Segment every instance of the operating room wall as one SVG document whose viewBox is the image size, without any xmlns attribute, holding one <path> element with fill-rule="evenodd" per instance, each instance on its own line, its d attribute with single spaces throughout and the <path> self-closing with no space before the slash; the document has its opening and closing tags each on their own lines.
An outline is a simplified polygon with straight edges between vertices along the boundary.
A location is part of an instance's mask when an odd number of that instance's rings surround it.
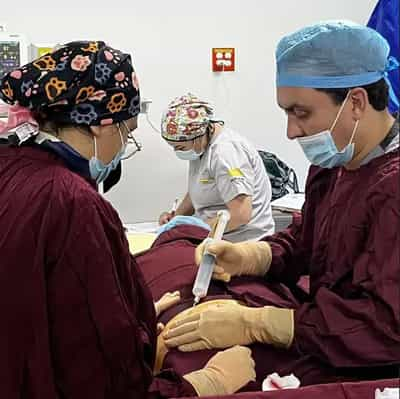
<svg viewBox="0 0 400 399">
<path fill-rule="evenodd" d="M 142 97 L 153 99 L 149 115 L 158 128 L 163 110 L 171 98 L 190 91 L 214 103 L 217 115 L 226 120 L 226 125 L 235 129 L 254 143 L 257 148 L 274 152 L 296 170 L 303 188 L 308 165 L 297 143 L 289 141 L 286 137 L 286 117 L 276 104 L 274 83 L 275 79 L 274 49 L 281 36 L 304 25 L 321 20 L 343 18 L 366 24 L 377 0 L 288 0 L 284 1 L 250 0 L 204 0 L 195 2 L 182 0 L 132 1 L 111 2 L 94 0 L 58 2 L 43 0 L 39 2 L 23 0 L 19 2 L 4 1 L 1 6 L 0 25 L 5 24 L 8 31 L 25 34 L 32 43 L 55 43 L 81 39 L 99 39 L 131 53 L 139 76 Z M 123 178 L 107 197 L 118 210 L 124 222 L 150 221 L 158 217 L 160 212 L 169 208 L 176 197 L 182 198 L 186 191 L 187 177 L 187 163 L 179 160 L 149 125 L 144 117 L 140 116 L 136 137 L 143 143 L 143 150 L 123 165 Z M 211 47 L 234 47 L 236 51 L 236 72 L 211 73 Z"/>
</svg>

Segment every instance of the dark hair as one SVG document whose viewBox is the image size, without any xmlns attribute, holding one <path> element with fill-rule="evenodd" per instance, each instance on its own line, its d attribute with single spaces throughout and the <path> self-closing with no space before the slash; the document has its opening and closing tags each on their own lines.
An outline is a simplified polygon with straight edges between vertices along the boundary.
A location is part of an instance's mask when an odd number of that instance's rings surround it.
<svg viewBox="0 0 400 399">
<path fill-rule="evenodd" d="M 383 78 L 377 82 L 367 85 L 360 87 L 366 90 L 370 104 L 377 111 L 383 111 L 388 106 L 389 98 L 389 89 L 387 84 Z M 348 92 L 351 88 L 346 88 L 330 89 L 321 88 L 323 89 L 316 89 L 316 90 L 324 92 L 328 94 L 337 105 L 341 104 L 345 99 Z"/>
<path fill-rule="evenodd" d="M 85 132 L 90 133 L 90 128 L 86 125 L 81 125 L 68 123 L 64 123 L 57 121 L 55 121 L 50 118 L 48 118 L 46 114 L 42 112 L 33 112 L 34 118 L 39 124 L 39 129 L 47 133 L 54 134 L 52 135 L 58 136 L 59 130 L 65 128 L 78 127 L 82 130 L 87 131 Z"/>
</svg>

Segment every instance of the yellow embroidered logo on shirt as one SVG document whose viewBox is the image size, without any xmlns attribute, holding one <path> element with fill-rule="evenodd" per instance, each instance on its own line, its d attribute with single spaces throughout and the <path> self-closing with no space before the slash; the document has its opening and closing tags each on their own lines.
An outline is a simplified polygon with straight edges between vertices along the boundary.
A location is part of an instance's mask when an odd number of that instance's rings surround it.
<svg viewBox="0 0 400 399">
<path fill-rule="evenodd" d="M 230 169 L 228 172 L 231 177 L 242 177 L 244 176 L 242 172 L 239 168 L 232 168 L 234 169 Z"/>
<path fill-rule="evenodd" d="M 215 180 L 212 178 L 200 178 L 199 181 L 200 183 L 205 184 L 211 183 Z"/>
</svg>

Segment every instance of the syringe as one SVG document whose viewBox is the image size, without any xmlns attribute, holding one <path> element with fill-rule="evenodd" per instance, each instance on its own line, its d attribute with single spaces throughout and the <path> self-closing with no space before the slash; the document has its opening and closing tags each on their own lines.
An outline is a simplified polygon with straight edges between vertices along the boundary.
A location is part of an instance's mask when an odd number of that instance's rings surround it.
<svg viewBox="0 0 400 399">
<path fill-rule="evenodd" d="M 217 213 L 217 219 L 214 227 L 205 241 L 205 248 L 192 291 L 195 298 L 193 306 L 197 305 L 201 299 L 207 295 L 208 290 L 215 264 L 215 256 L 207 251 L 207 248 L 210 243 L 221 240 L 227 225 L 230 219 L 230 213 L 226 210 L 222 210 Z"/>
</svg>

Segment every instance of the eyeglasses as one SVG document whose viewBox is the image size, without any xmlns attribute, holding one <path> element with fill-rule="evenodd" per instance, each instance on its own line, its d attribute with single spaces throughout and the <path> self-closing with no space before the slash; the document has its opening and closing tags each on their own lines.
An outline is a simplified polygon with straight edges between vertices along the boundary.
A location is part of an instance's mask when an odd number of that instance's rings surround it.
<svg viewBox="0 0 400 399">
<path fill-rule="evenodd" d="M 128 133 L 127 136 L 127 140 L 125 149 L 124 154 L 121 160 L 126 160 L 130 158 L 137 153 L 137 152 L 142 150 L 142 144 L 135 139 L 133 134 L 133 130 L 131 130 L 126 122 L 127 121 L 123 121 L 118 125 L 120 130 L 121 129 L 120 125 L 122 124 Z"/>
</svg>

